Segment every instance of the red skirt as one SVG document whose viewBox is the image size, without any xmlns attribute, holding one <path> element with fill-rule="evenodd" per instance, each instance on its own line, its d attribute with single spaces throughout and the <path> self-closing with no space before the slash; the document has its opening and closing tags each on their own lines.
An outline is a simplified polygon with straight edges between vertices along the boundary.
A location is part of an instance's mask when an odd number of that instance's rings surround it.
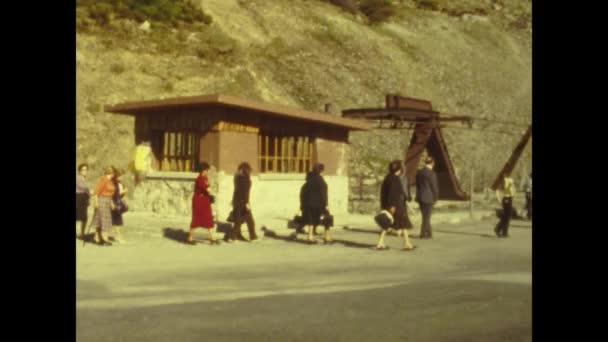
<svg viewBox="0 0 608 342">
<path fill-rule="evenodd" d="M 200 227 L 210 229 L 214 227 L 212 211 L 211 210 L 211 204 L 208 197 L 204 195 L 200 194 L 194 194 L 192 198 L 192 219 L 190 227 L 193 228 L 198 228 Z"/>
</svg>

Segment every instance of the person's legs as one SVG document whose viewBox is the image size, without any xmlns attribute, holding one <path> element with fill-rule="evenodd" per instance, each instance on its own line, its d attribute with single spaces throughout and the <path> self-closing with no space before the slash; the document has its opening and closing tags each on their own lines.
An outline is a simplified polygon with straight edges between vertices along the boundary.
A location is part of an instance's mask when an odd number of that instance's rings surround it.
<svg viewBox="0 0 608 342">
<path fill-rule="evenodd" d="M 423 238 L 429 237 L 431 236 L 430 225 L 430 205 L 428 204 L 420 203 L 421 216 L 422 216 L 421 232 L 420 237 Z"/>
<path fill-rule="evenodd" d="M 527 217 L 530 221 L 532 218 L 532 194 L 528 192 L 526 192 L 526 205 Z"/>
<path fill-rule="evenodd" d="M 192 233 L 193 235 L 193 228 L 190 228 L 188 232 L 188 234 L 186 240 L 187 243 L 191 243 L 195 242 L 193 240 Z"/>
<path fill-rule="evenodd" d="M 508 237 L 508 233 L 509 225 L 512 213 L 512 198 L 508 197 L 504 197 L 506 198 L 503 198 L 503 203 L 504 217 L 505 219 L 503 224 L 501 228 L 502 228 L 502 236 L 504 237 Z"/>
<path fill-rule="evenodd" d="M 80 227 L 80 238 L 84 239 L 85 237 L 86 229 L 87 219 L 84 219 L 79 222 L 81 222 Z"/>
<path fill-rule="evenodd" d="M 229 233 L 228 240 L 230 242 L 238 240 L 240 235 L 241 228 L 243 221 L 241 217 L 238 217 L 233 224 Z"/>
<path fill-rule="evenodd" d="M 97 226 L 96 229 L 95 234 L 93 239 L 95 243 L 99 244 L 102 240 L 102 236 L 101 227 Z"/>
<path fill-rule="evenodd" d="M 386 234 L 386 230 L 384 229 L 383 228 L 380 234 L 379 240 L 376 246 L 376 248 L 384 248 L 385 246 L 384 242 L 384 238 Z"/>
<path fill-rule="evenodd" d="M 251 213 L 252 212 L 248 212 L 246 216 L 246 222 L 249 234 L 249 237 L 250 241 L 253 241 L 258 239 L 258 237 L 255 231 L 255 222 Z"/>
<path fill-rule="evenodd" d="M 215 227 L 213 227 L 206 230 L 208 230 L 208 231 L 210 243 L 213 244 L 217 243 L 217 241 L 214 234 Z"/>
<path fill-rule="evenodd" d="M 404 248 L 407 249 L 412 249 L 413 247 L 410 241 L 409 237 L 409 233 L 407 229 L 400 229 L 399 232 L 403 235 L 404 243 Z"/>
<path fill-rule="evenodd" d="M 324 228 L 324 238 L 325 242 L 332 242 L 333 240 L 330 235 L 330 227 L 326 226 Z"/>
<path fill-rule="evenodd" d="M 116 242 L 122 243 L 126 242 L 126 241 L 122 239 L 122 236 L 120 230 L 120 226 L 114 226 L 114 238 Z"/>
<path fill-rule="evenodd" d="M 433 204 L 429 204 L 427 210 L 427 237 L 431 238 L 433 237 L 431 220 L 433 207 Z"/>
<path fill-rule="evenodd" d="M 314 232 L 316 228 L 316 225 L 309 225 L 308 232 L 308 240 L 312 242 L 317 240 L 313 237 Z"/>
</svg>

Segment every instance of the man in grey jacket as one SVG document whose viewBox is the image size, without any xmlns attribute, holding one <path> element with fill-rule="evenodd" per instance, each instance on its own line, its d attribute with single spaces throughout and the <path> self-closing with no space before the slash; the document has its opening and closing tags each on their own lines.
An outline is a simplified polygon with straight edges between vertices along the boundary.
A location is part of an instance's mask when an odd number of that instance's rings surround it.
<svg viewBox="0 0 608 342">
<path fill-rule="evenodd" d="M 434 204 L 438 200 L 439 191 L 438 182 L 436 174 L 433 170 L 434 164 L 434 160 L 430 157 L 425 158 L 425 166 L 421 169 L 417 171 L 416 178 L 416 200 L 419 204 L 422 216 L 422 221 L 420 239 L 428 239 L 432 238 L 432 231 L 430 222 L 432 209 Z"/>
</svg>

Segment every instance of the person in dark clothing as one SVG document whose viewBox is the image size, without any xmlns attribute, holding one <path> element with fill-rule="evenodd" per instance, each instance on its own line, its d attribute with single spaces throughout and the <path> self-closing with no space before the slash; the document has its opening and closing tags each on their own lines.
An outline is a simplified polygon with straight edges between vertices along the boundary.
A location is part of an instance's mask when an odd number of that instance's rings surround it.
<svg viewBox="0 0 608 342">
<path fill-rule="evenodd" d="M 328 205 L 328 188 L 326 183 L 321 175 L 324 169 L 324 164 L 315 164 L 312 171 L 306 174 L 306 182 L 302 187 L 300 193 L 300 208 L 303 220 L 305 226 L 308 226 L 308 242 L 316 242 L 313 236 L 316 227 L 320 224 L 321 216 L 325 214 L 329 214 Z M 329 227 L 325 227 L 325 234 L 324 239 L 327 243 L 332 241 L 329 235 Z"/>
<path fill-rule="evenodd" d="M 401 173 L 400 177 L 401 184 L 404 191 L 405 199 L 404 204 L 404 208 L 402 220 L 402 225 L 404 229 L 396 231 L 398 236 L 403 235 L 406 241 L 406 245 L 410 245 L 409 238 L 409 234 L 408 230 L 413 228 L 413 224 L 412 224 L 408 214 L 408 209 L 407 202 L 411 202 L 412 199 L 409 182 L 405 170 L 405 166 L 404 166 Z"/>
<path fill-rule="evenodd" d="M 89 186 L 87 182 L 88 164 L 84 163 L 78 166 L 78 173 L 76 176 L 76 221 L 81 221 L 80 228 L 80 232 L 79 239 L 85 239 L 85 230 L 88 219 L 87 212 L 90 200 L 90 191 Z"/>
<path fill-rule="evenodd" d="M 509 237 L 508 232 L 510 221 L 512 214 L 512 208 L 513 198 L 515 195 L 515 187 L 514 182 L 509 173 L 503 173 L 501 185 L 496 189 L 496 196 L 497 200 L 502 206 L 503 212 L 499 222 L 496 226 L 494 230 L 497 236 L 503 238 Z M 503 196 L 501 201 L 500 197 L 501 192 Z"/>
<path fill-rule="evenodd" d="M 420 239 L 428 239 L 432 238 L 431 215 L 432 209 L 437 200 L 438 200 L 439 190 L 438 182 L 436 174 L 433 170 L 434 164 L 432 157 L 427 157 L 425 160 L 425 166 L 421 169 L 417 171 L 416 178 L 416 200 L 419 204 L 422 216 L 422 221 Z"/>
<path fill-rule="evenodd" d="M 406 224 L 404 221 L 405 201 L 407 200 L 407 196 L 401 181 L 400 176 L 402 172 L 402 163 L 398 160 L 390 162 L 388 173 L 385 177 L 381 187 L 380 200 L 381 208 L 391 213 L 393 217 L 393 223 L 392 227 L 398 231 L 404 230 Z M 384 239 L 387 229 L 382 229 L 379 240 L 376 246 L 376 249 L 380 250 L 387 249 L 384 243 Z M 404 233 L 404 250 L 412 250 L 414 248 L 409 241 L 409 237 L 407 233 Z"/>
<path fill-rule="evenodd" d="M 252 215 L 250 201 L 251 179 L 250 175 L 252 170 L 250 164 L 246 162 L 242 162 L 238 167 L 237 172 L 234 177 L 234 189 L 232 201 L 234 223 L 228 238 L 229 242 L 236 240 L 246 241 L 251 241 L 251 242 L 259 240 L 255 231 L 255 223 Z M 247 225 L 249 233 L 249 240 L 246 239 L 241 233 L 241 226 L 244 221 Z"/>
<path fill-rule="evenodd" d="M 122 182 L 122 177 L 125 173 L 124 170 L 114 168 L 114 176 L 112 180 L 115 190 L 112 200 L 114 204 L 114 208 L 111 213 L 112 217 L 112 224 L 114 231 L 114 240 L 119 243 L 125 243 L 126 241 L 122 239 L 120 229 L 121 226 L 123 226 L 123 209 L 122 204 L 125 202 L 122 202 L 124 197 L 128 191 Z"/>
<path fill-rule="evenodd" d="M 532 221 L 532 174 L 531 172 L 529 176 L 526 180 L 524 187 L 526 203 L 527 218 Z"/>
</svg>

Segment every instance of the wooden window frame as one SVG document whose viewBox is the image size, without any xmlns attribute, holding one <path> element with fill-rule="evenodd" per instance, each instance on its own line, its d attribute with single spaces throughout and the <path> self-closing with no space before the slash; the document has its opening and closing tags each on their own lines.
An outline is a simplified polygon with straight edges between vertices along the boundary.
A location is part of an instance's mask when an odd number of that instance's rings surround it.
<svg viewBox="0 0 608 342">
<path fill-rule="evenodd" d="M 198 164 L 200 144 L 200 133 L 192 130 L 159 130 L 154 133 L 157 140 L 155 146 L 156 150 L 155 152 L 158 162 L 158 171 L 173 172 L 195 172 L 197 168 Z"/>
<path fill-rule="evenodd" d="M 308 136 L 302 135 L 295 136 L 293 135 L 275 134 L 271 132 L 260 132 L 258 135 L 258 153 L 259 169 L 261 173 L 305 173 L 311 170 L 313 165 L 313 150 L 314 138 Z"/>
</svg>

